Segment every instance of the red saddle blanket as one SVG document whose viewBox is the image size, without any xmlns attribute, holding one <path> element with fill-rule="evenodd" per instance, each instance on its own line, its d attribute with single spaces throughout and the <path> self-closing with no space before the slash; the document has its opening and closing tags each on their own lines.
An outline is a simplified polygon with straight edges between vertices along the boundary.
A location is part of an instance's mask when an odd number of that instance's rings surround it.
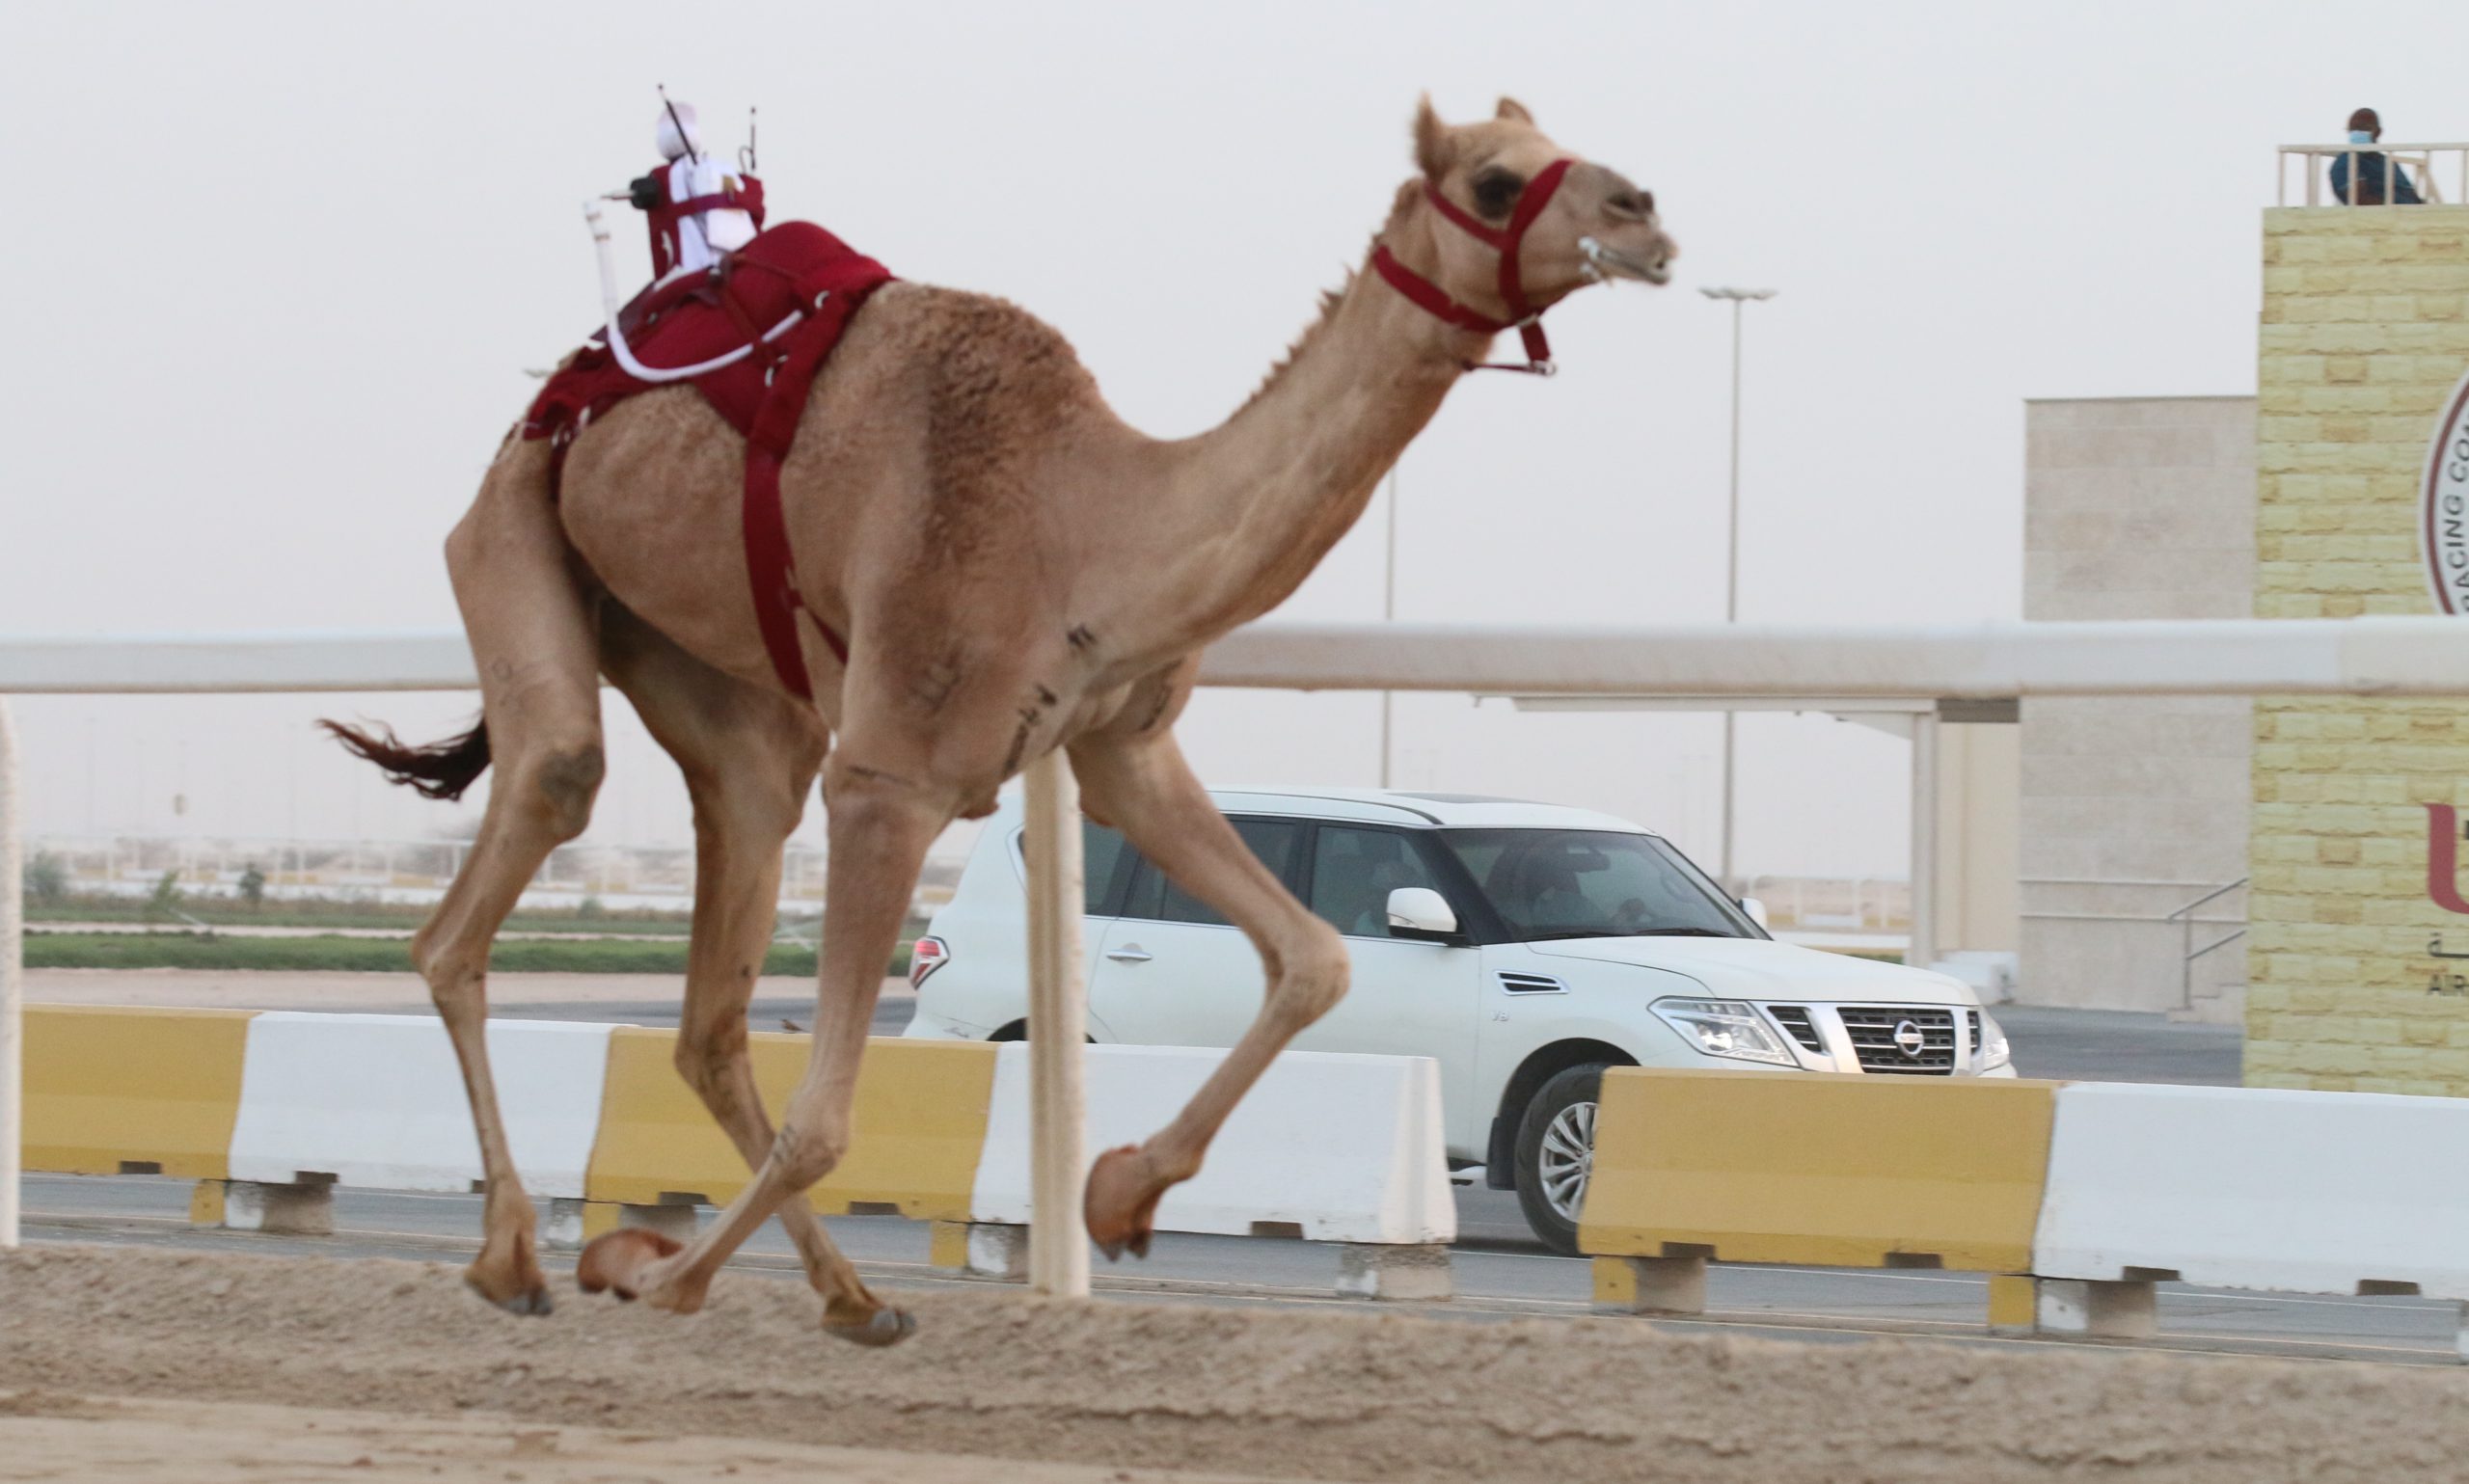
<svg viewBox="0 0 2469 1484">
<path fill-rule="evenodd" d="M 811 697 L 794 617 L 800 606 L 777 481 L 813 383 L 852 316 L 873 291 L 895 276 L 812 223 L 790 222 L 766 229 L 712 270 L 646 291 L 619 314 L 619 329 L 637 363 L 649 370 L 695 365 L 751 344 L 751 353 L 691 383 L 748 442 L 744 506 L 745 540 L 758 624 L 776 674 L 796 695 Z M 548 381 L 527 414 L 522 436 L 553 442 L 553 469 L 561 469 L 564 450 L 583 427 L 627 397 L 662 385 L 640 380 L 620 364 L 602 331 Z M 845 661 L 843 637 L 817 621 L 828 644 Z"/>
</svg>

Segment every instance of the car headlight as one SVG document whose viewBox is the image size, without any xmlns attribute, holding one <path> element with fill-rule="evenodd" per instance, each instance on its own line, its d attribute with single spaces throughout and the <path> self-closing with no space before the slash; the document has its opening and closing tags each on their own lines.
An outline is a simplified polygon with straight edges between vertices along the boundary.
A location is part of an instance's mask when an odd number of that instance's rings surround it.
<svg viewBox="0 0 2469 1484">
<path fill-rule="evenodd" d="M 2011 1052 L 2007 1035 L 1993 1017 L 1983 1011 L 1979 1016 L 1979 1040 L 1974 1066 L 1975 1071 L 1984 1072 L 2007 1066 L 2011 1063 Z"/>
<path fill-rule="evenodd" d="M 1651 1009 L 1694 1048 L 1708 1056 L 1795 1066 L 1799 1064 L 1790 1051 L 1769 1027 L 1754 1007 L 1745 1002 L 1692 999 L 1665 999 L 1654 1002 Z"/>
</svg>

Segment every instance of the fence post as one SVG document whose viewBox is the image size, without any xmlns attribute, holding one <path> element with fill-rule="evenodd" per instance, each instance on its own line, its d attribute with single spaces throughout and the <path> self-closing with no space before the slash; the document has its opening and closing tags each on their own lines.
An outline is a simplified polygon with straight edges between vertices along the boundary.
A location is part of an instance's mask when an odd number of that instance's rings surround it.
<svg viewBox="0 0 2469 1484">
<path fill-rule="evenodd" d="M 1023 850 L 1028 877 L 1029 1015 L 1032 1220 L 1029 1236 L 1029 1279 L 1033 1290 L 1058 1296 L 1086 1297 L 1090 1290 L 1089 1255 L 1081 1193 L 1084 1166 L 1086 980 L 1081 949 L 1083 900 L 1082 840 L 1077 786 L 1065 752 L 1057 747 L 1035 760 L 1025 770 L 1026 836 Z"/>
<path fill-rule="evenodd" d="M 1939 787 L 1940 770 L 1939 716 L 1933 710 L 1913 716 L 1912 758 L 1912 814 L 1911 884 L 1908 913 L 1910 939 L 1905 963 L 1926 969 L 1938 959 Z"/>
<path fill-rule="evenodd" d="M 15 735 L 5 698 L 0 698 L 0 1249 L 14 1248 L 19 1242 L 22 1127 L 22 948 L 23 838 Z"/>
</svg>

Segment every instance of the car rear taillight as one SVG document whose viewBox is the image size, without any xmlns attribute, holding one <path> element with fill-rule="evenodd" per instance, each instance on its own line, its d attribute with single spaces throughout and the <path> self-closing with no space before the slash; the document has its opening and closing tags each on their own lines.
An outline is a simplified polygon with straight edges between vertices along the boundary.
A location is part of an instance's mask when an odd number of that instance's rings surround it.
<svg viewBox="0 0 2469 1484">
<path fill-rule="evenodd" d="M 947 945 L 937 937 L 929 935 L 919 938 L 912 947 L 909 978 L 913 987 L 920 986 L 932 973 L 949 959 L 950 954 Z"/>
</svg>

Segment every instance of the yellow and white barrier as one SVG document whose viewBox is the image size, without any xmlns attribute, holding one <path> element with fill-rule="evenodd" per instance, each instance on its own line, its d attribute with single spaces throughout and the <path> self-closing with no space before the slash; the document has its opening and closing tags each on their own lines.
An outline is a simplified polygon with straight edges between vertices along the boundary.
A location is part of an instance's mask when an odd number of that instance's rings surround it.
<svg viewBox="0 0 2469 1484">
<path fill-rule="evenodd" d="M 825 1213 L 899 1214 L 916 1219 L 966 1221 L 987 1123 L 997 1048 L 984 1043 L 877 1039 L 870 1043 L 857 1088 L 851 1146 L 844 1163 L 808 1192 L 815 1210 Z M 621 1027 L 610 1037 L 608 1078 L 600 1105 L 598 1135 L 583 1193 L 591 1202 L 648 1207 L 727 1203 L 749 1182 L 748 1167 L 674 1067 L 675 1031 Z M 749 1038 L 749 1057 L 761 1095 L 775 1123 L 807 1061 L 808 1037 L 760 1033 Z M 611 1218 L 596 1210 L 589 1219 L 594 1228 Z"/>
<path fill-rule="evenodd" d="M 1619 1069 L 1606 1073 L 1580 1247 L 1594 1258 L 1597 1306 L 1629 1312 L 1702 1313 L 1708 1260 L 1857 1267 L 1925 1267 L 1991 1273 L 1990 1322 L 1994 1328 L 2133 1337 L 2154 1331 L 2157 1282 L 2333 1294 L 2412 1293 L 2469 1302 L 2469 1193 L 2453 1174 L 2469 1167 L 2469 1100 L 2220 1088 Z"/>
<path fill-rule="evenodd" d="M 245 1042 L 252 1012 L 34 1006 L 25 1011 L 25 1126 L 22 1160 L 27 1171 L 88 1174 L 144 1173 L 211 1179 L 225 1178 L 242 1093 Z"/>
<path fill-rule="evenodd" d="M 2469 1302 L 2469 1101 L 2449 1098 L 2250 1089 L 2085 1084 L 2060 1090 L 2048 1183 L 2034 1242 L 2032 1272 L 2045 1280 L 2108 1287 L 2117 1306 L 2131 1312 L 2149 1309 L 2149 1283 L 2159 1278 L 2216 1287 L 2333 1294 L 2404 1294 Z"/>
<path fill-rule="evenodd" d="M 199 1180 L 191 1216 L 202 1224 L 297 1233 L 330 1232 L 334 1188 L 475 1191 L 484 1178 L 459 1069 L 441 1023 L 428 1016 L 39 1008 L 29 1015 L 27 1169 L 65 1174 L 161 1173 Z M 1436 1067 L 1425 1059 L 1295 1053 L 1279 1060 L 1212 1147 L 1205 1173 L 1162 1202 L 1159 1229 L 1304 1236 L 1342 1243 L 1340 1290 L 1370 1296 L 1445 1296 L 1453 1216 L 1442 1142 Z M 550 1238 L 568 1242 L 628 1222 L 691 1232 L 698 1206 L 727 1203 L 751 1178 L 744 1160 L 675 1068 L 676 1032 L 626 1026 L 500 1020 L 487 1033 L 502 1116 L 528 1191 L 550 1201 Z M 823 1214 L 894 1214 L 936 1223 L 935 1255 L 945 1266 L 1012 1276 L 1028 1218 L 1025 1046 L 880 1038 L 871 1043 L 857 1088 L 849 1155 L 808 1197 Z M 1090 1148 L 1146 1138 L 1180 1109 L 1224 1054 L 1166 1048 L 1091 1047 Z M 747 1048 L 759 1093 L 776 1122 L 808 1059 L 809 1037 L 755 1034 Z"/>
<path fill-rule="evenodd" d="M 411 1191 L 471 1191 L 485 1176 L 456 1059 L 443 1024 L 435 1016 L 264 1012 L 250 1021 L 238 1116 L 231 1139 L 229 1174 L 233 1180 L 274 1184 L 326 1183 Z M 550 1198 L 582 1198 L 596 1133 L 611 1026 L 493 1019 L 486 1036 L 500 1108 L 514 1160 L 530 1194 Z"/>
<path fill-rule="evenodd" d="M 2056 1084 L 2014 1079 L 1932 1080 L 1741 1071 L 1665 1071 L 1627 1068 L 1606 1071 L 1596 1124 L 1594 1161 L 1579 1232 L 1580 1249 L 1595 1257 L 1595 1299 L 1605 1309 L 1690 1313 L 1701 1309 L 1707 1260 L 1858 1267 L 1922 1267 L 2007 1274 L 2027 1273 L 2047 1166 Z"/>
<path fill-rule="evenodd" d="M 1286 1236 L 1341 1244 L 1339 1292 L 1357 1297 L 1446 1297 L 1452 1286 L 1445 1248 L 1455 1237 L 1455 1207 L 1448 1177 L 1437 1064 L 1425 1058 L 1287 1051 L 1278 1058 L 1225 1124 L 1196 1177 L 1171 1189 L 1157 1205 L 1154 1224 L 1158 1231 Z M 936 1256 L 942 1265 L 1010 1276 L 1022 1253 L 988 1228 L 1020 1231 L 1031 1216 L 1028 1046 L 1005 1044 L 996 1066 L 990 1125 L 970 1201 L 970 1249 L 962 1254 L 957 1233 L 943 1233 Z M 1220 1049 L 1091 1044 L 1086 1059 L 1086 1156 L 1147 1139 L 1179 1113 L 1227 1055 Z"/>
</svg>

